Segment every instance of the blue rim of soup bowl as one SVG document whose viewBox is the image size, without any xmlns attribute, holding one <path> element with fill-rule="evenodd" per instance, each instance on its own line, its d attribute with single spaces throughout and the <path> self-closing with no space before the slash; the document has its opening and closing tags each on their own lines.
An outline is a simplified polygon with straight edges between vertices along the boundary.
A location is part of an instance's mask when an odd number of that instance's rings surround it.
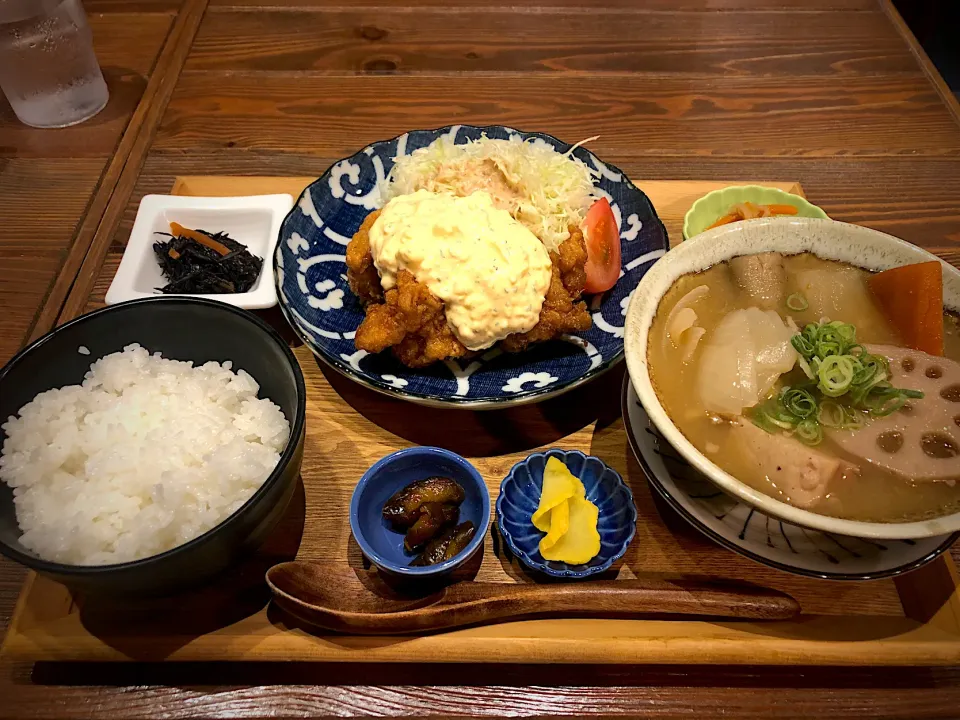
<svg viewBox="0 0 960 720">
<path fill-rule="evenodd" d="M 490 517 L 490 498 L 485 481 L 473 465 L 460 455 L 438 447 L 420 446 L 403 449 L 386 455 L 371 466 L 364 474 L 356 485 L 350 503 L 349 516 L 351 532 L 365 557 L 378 567 L 390 573 L 410 577 L 431 577 L 441 575 L 452 570 L 470 559 L 482 545 L 489 527 Z M 366 487 L 372 483 L 386 467 L 396 461 L 411 456 L 420 456 L 426 458 L 436 458 L 440 457 L 453 462 L 464 470 L 477 485 L 480 490 L 481 504 L 481 519 L 473 537 L 464 550 L 449 560 L 433 565 L 421 567 L 402 565 L 386 559 L 375 551 L 364 535 L 359 524 L 361 498 Z"/>
<path fill-rule="evenodd" d="M 672 249 L 641 278 L 628 307 L 625 328 L 625 352 L 630 380 L 651 420 L 666 439 L 692 466 L 723 490 L 765 513 L 801 526 L 840 535 L 879 540 L 907 540 L 949 534 L 960 530 L 960 512 L 928 520 L 899 523 L 885 523 L 848 520 L 797 508 L 754 489 L 723 470 L 697 449 L 675 425 L 661 404 L 650 377 L 647 359 L 648 334 L 662 298 L 677 279 L 688 274 L 701 271 L 735 257 L 764 252 L 791 254 L 809 252 L 823 259 L 833 260 L 875 271 L 921 262 L 938 261 L 943 268 L 944 306 L 955 312 L 960 306 L 960 271 L 934 255 L 908 242 L 875 230 L 833 220 L 788 216 L 758 219 L 721 226 L 704 232 Z"/>
</svg>

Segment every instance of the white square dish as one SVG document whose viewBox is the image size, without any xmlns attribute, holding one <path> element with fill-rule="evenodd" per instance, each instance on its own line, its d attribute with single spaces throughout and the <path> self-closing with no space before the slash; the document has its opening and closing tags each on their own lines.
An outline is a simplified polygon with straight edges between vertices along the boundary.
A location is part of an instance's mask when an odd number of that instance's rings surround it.
<svg viewBox="0 0 960 720">
<path fill-rule="evenodd" d="M 273 256 L 282 221 L 293 205 L 293 197 L 287 194 L 241 197 L 200 197 L 149 195 L 142 198 L 131 234 L 119 267 L 105 298 L 107 305 L 164 294 L 158 289 L 167 284 L 153 250 L 154 243 L 163 238 L 156 233 L 170 233 L 170 222 L 176 222 L 187 228 L 204 230 L 213 233 L 223 230 L 233 239 L 247 246 L 250 252 L 264 261 L 260 275 L 253 287 L 246 293 L 191 295 L 223 302 L 246 309 L 262 309 L 273 307 L 277 302 L 273 265 Z"/>
</svg>

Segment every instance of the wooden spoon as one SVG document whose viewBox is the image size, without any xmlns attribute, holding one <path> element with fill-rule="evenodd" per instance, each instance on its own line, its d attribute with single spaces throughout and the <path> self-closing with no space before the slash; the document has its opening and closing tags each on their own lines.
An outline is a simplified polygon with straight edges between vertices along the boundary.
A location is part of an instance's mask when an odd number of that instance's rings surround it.
<svg viewBox="0 0 960 720">
<path fill-rule="evenodd" d="M 393 588 L 374 572 L 357 571 L 349 567 L 294 561 L 276 565 L 265 574 L 277 605 L 305 623 L 326 629 L 354 634 L 395 634 L 427 632 L 462 626 L 544 617 L 610 617 L 632 619 L 682 615 L 762 620 L 790 619 L 799 613 L 799 605 L 790 595 L 754 585 L 699 581 L 650 579 L 539 584 L 515 584 L 466 581 L 418 594 L 408 594 Z"/>
</svg>

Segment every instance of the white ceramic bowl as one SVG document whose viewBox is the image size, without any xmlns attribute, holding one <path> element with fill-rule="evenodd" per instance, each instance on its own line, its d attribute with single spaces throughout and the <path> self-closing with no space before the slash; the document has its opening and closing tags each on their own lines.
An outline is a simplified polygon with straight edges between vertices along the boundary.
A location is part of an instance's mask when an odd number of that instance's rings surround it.
<svg viewBox="0 0 960 720">
<path fill-rule="evenodd" d="M 171 221 L 192 229 L 201 228 L 209 232 L 225 232 L 233 239 L 245 245 L 252 254 L 265 260 L 260 275 L 250 290 L 244 293 L 192 295 L 188 294 L 173 294 L 169 295 L 211 299 L 246 309 L 266 309 L 277 305 L 277 299 L 272 258 L 283 219 L 293 206 L 293 198 L 288 194 L 235 197 L 202 197 L 163 195 L 147 195 L 142 198 L 132 230 L 118 269 L 105 298 L 106 305 L 162 295 L 158 288 L 166 284 L 153 249 L 154 243 L 162 237 L 156 233 L 169 233 Z"/>
<path fill-rule="evenodd" d="M 757 491 L 721 469 L 696 449 L 670 420 L 652 387 L 647 362 L 648 333 L 660 300 L 676 279 L 689 273 L 703 270 L 731 258 L 747 254 L 774 251 L 790 254 L 811 252 L 822 258 L 846 262 L 875 271 L 939 258 L 905 241 L 871 229 L 830 220 L 788 217 L 775 217 L 731 224 L 704 232 L 670 251 L 647 272 L 634 292 L 628 310 L 625 329 L 625 352 L 631 382 L 651 419 L 667 440 L 684 458 L 726 492 L 736 496 L 765 513 L 809 528 L 856 537 L 882 539 L 912 539 L 942 535 L 960 530 L 960 513 L 918 522 L 879 523 L 844 520 L 796 508 Z M 952 310 L 960 309 L 960 271 L 941 260 L 943 267 L 944 304 Z"/>
</svg>

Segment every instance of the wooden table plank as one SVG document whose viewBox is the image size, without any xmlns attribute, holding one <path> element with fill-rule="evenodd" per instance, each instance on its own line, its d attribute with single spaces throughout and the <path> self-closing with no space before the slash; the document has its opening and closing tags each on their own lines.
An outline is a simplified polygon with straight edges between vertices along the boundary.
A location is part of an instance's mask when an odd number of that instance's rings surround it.
<svg viewBox="0 0 960 720">
<path fill-rule="evenodd" d="M 731 70 L 709 51 L 686 55 L 685 75 L 610 71 L 607 79 L 552 77 L 546 86 L 510 73 L 436 76 L 436 64 L 454 50 L 400 43 L 402 65 L 417 60 L 430 77 L 320 77 L 320 72 L 346 74 L 366 58 L 352 50 L 273 49 L 251 42 L 225 65 L 195 49 L 196 71 L 185 74 L 160 134 L 130 203 L 124 203 L 115 249 L 123 242 L 138 195 L 183 172 L 319 175 L 327 163 L 369 141 L 430 122 L 440 124 L 448 118 L 518 122 L 566 136 L 599 126 L 604 136 L 593 145 L 635 177 L 796 178 L 831 215 L 893 232 L 959 260 L 957 125 L 925 76 L 898 67 L 900 55 L 882 28 L 874 39 L 882 53 L 839 66 L 813 55 L 804 63 L 772 58 L 765 40 L 745 25 L 741 44 L 730 41 Z M 643 668 L 495 669 L 416 668 L 229 668 L 208 665 L 179 668 L 0 667 L 0 716 L 41 717 L 273 716 L 376 713 L 385 714 L 643 714 L 662 717 L 789 717 L 833 715 L 839 717 L 954 717 L 960 701 L 960 670 L 891 671 Z M 709 27 L 739 8 L 773 16 L 789 8 L 824 27 L 824 38 L 811 37 L 810 43 L 828 47 L 834 23 L 857 30 L 847 15 L 870 22 L 878 5 L 874 0 L 604 0 L 596 5 L 666 24 L 679 8 Z M 239 7 L 256 19 L 277 14 L 253 12 L 264 5 L 312 10 L 317 24 L 367 18 L 368 11 L 337 0 L 212 0 L 206 19 L 213 30 Z M 512 2 L 492 4 L 547 19 L 553 7 L 588 18 L 593 12 L 579 0 L 537 0 L 534 8 Z M 567 58 L 552 47 L 525 53 L 500 50 L 479 60 L 541 62 Z M 457 6 L 472 7 L 478 23 L 491 6 L 480 0 L 423 0 L 416 4 L 456 17 Z M 0 625 L 9 606 L 12 571 L 0 566 Z M 175 10 L 177 0 L 136 0 L 136 9 Z M 338 36 L 308 27 L 302 32 L 332 48 Z M 634 50 L 631 69 L 652 69 L 655 59 Z M 721 77 L 755 71 L 760 64 L 784 77 Z M 122 0 L 87 0 L 87 7 L 116 11 Z M 365 6 L 396 9 L 411 4 L 397 0 L 369 0 Z M 869 51 L 869 36 L 841 48 L 838 52 Z M 638 40 L 668 47 L 668 38 L 654 37 Z M 789 77 L 844 72 L 848 77 Z M 401 24 L 398 12 L 378 11 Z M 0 182 L 0 194 L 6 202 L 9 189 Z M 270 22 L 262 30 L 279 38 Z M 677 48 L 688 38 L 670 38 Z"/>
<path fill-rule="evenodd" d="M 364 144 L 415 128 L 429 128 L 451 123 L 498 124 L 547 132 L 572 142 L 594 134 L 601 136 L 590 147 L 602 157 L 618 158 L 652 155 L 723 156 L 867 155 L 954 156 L 960 154 L 960 133 L 956 122 L 922 74 L 849 78 L 840 83 L 828 77 L 797 77 L 785 83 L 782 78 L 731 78 L 711 76 L 594 76 L 509 74 L 346 76 L 292 74 L 184 72 L 154 143 L 155 149 L 190 151 L 229 147 L 330 156 L 347 156 Z"/>
<path fill-rule="evenodd" d="M 104 76 L 110 92 L 110 99 L 106 107 L 95 117 L 82 124 L 56 130 L 38 130 L 21 125 L 8 105 L 0 105 L 0 157 L 49 159 L 64 157 L 99 159 L 102 166 L 113 152 L 144 91 L 146 80 L 142 75 L 121 73 L 114 68 L 104 67 Z"/>
<path fill-rule="evenodd" d="M 598 0 L 588 3 L 583 0 L 535 0 L 529 3 L 506 0 L 421 0 L 415 6 L 451 8 L 454 12 L 460 8 L 491 7 L 511 8 L 519 12 L 538 12 L 543 8 L 572 8 L 588 14 L 595 8 L 617 9 L 623 12 L 674 11 L 709 11 L 745 9 L 755 9 L 772 12 L 788 9 L 803 9 L 817 11 L 876 10 L 878 0 Z M 231 0 L 211 0 L 211 9 L 247 7 L 258 12 L 263 7 L 320 9 L 340 8 L 350 5 L 346 0 Z M 362 5 L 374 7 L 411 7 L 409 0 L 365 0 Z M 96 0 L 100 2 L 121 2 L 124 0 Z"/>
<path fill-rule="evenodd" d="M 72 284 L 62 282 L 55 284 L 39 316 L 30 338 L 34 339 L 55 325 L 58 318 L 72 319 L 77 316 L 89 290 L 89 285 L 96 276 L 116 227 L 117 220 L 125 205 L 153 139 L 157 127 L 178 80 L 185 60 L 207 7 L 207 0 L 185 0 L 174 22 L 168 39 L 157 58 L 156 68 L 144 92 L 145 101 L 141 102 L 131 117 L 128 130 L 121 139 L 113 156 L 103 175 L 100 190 L 91 202 L 91 209 L 80 228 L 76 241 L 65 261 L 62 276 Z"/>
<path fill-rule="evenodd" d="M 171 16 L 166 14 L 146 14 L 113 13 L 89 16 L 89 21 L 94 37 L 94 46 L 110 92 L 110 102 L 98 115 L 84 123 L 72 127 L 55 130 L 38 130 L 19 123 L 6 101 L 0 101 L 0 157 L 99 157 L 104 163 L 113 151 L 142 95 L 157 55 L 171 25 Z"/>
<path fill-rule="evenodd" d="M 691 718 L 777 718 L 781 720 L 816 717 L 921 720 L 925 718 L 954 718 L 960 699 L 960 670 L 895 668 L 881 670 L 794 668 L 787 671 L 758 667 L 732 668 L 615 667 L 445 666 L 409 666 L 263 665 L 233 666 L 205 663 L 161 666 L 120 665 L 41 667 L 32 673 L 38 684 L 30 684 L 28 670 L 21 667 L 22 678 L 15 687 L 16 703 L 0 713 L 4 717 L 68 720 L 117 716 L 125 718 L 213 718 L 409 716 L 414 717 L 541 717 L 545 716 Z"/>
<path fill-rule="evenodd" d="M 83 5 L 89 17 L 97 13 L 112 12 L 135 13 L 160 12 L 175 13 L 183 5 L 183 0 L 83 0 Z"/>
<path fill-rule="evenodd" d="M 832 13 L 822 20 L 807 13 L 719 12 L 707 25 L 698 14 L 686 12 L 629 14 L 618 11 L 525 13 L 512 10 L 436 11 L 417 9 L 330 10 L 324 13 L 269 10 L 261 12 L 208 12 L 184 69 L 191 70 L 305 70 L 331 72 L 465 72 L 505 70 L 535 72 L 694 72 L 730 75 L 862 74 L 917 71 L 913 56 L 882 13 Z"/>
<path fill-rule="evenodd" d="M 117 13 L 90 18 L 97 52 L 103 64 L 112 98 L 101 114 L 84 124 L 60 130 L 38 130 L 20 124 L 7 104 L 0 105 L 0 218 L 4 230 L 0 253 L 0 302 L 5 312 L 0 315 L 0 362 L 5 362 L 21 345 L 60 268 L 108 159 L 113 152 L 141 96 L 148 75 L 172 21 L 169 14 L 137 15 Z"/>
<path fill-rule="evenodd" d="M 172 24 L 172 13 L 115 12 L 97 13 L 89 10 L 88 20 L 94 37 L 94 45 L 98 60 L 104 69 L 119 69 L 125 74 L 132 73 L 143 76 L 149 76 L 161 47 Z"/>
</svg>

